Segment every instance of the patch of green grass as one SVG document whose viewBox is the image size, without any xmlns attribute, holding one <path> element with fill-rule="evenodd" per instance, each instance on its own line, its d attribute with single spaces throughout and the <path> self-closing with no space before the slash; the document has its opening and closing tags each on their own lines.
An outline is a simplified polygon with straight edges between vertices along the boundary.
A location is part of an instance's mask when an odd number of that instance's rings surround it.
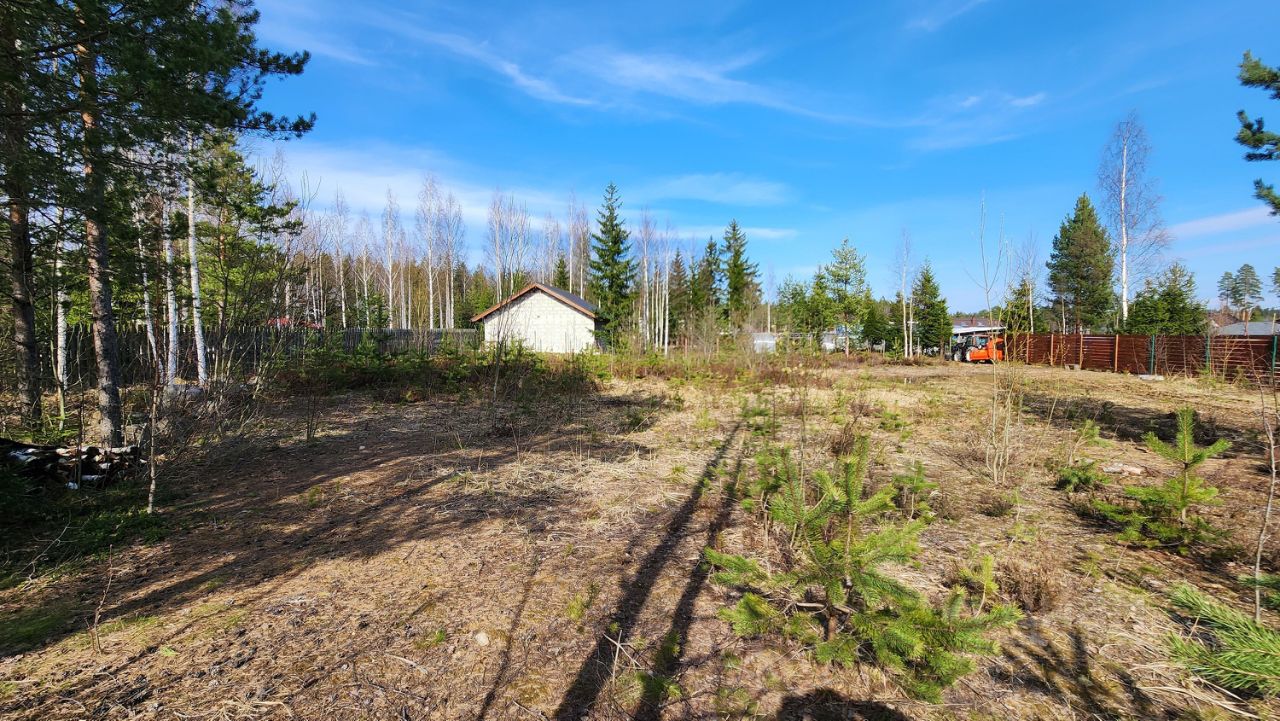
<svg viewBox="0 0 1280 721">
<path fill-rule="evenodd" d="M 420 650 L 428 650 L 436 647 L 442 644 L 447 640 L 448 636 L 447 630 L 442 627 L 428 635 L 415 640 L 413 645 Z"/>
<path fill-rule="evenodd" d="M 566 616 L 575 623 L 581 624 L 587 613 L 594 604 L 598 596 L 600 588 L 597 583 L 591 581 L 585 593 L 575 595 L 570 601 L 566 609 Z"/>
<path fill-rule="evenodd" d="M 50 604 L 28 607 L 0 618 L 0 651 L 11 653 L 21 652 L 37 646 L 56 633 L 69 627 L 74 617 L 74 611 L 69 605 L 61 603 Z"/>
<path fill-rule="evenodd" d="M 123 632 L 128 632 L 132 635 L 136 635 L 156 626 L 161 622 L 157 616 L 143 615 L 138 616 L 115 619 L 99 624 L 97 634 L 99 638 Z M 93 631 L 86 630 L 76 635 L 73 640 L 76 646 L 87 649 L 92 643 Z"/>
</svg>

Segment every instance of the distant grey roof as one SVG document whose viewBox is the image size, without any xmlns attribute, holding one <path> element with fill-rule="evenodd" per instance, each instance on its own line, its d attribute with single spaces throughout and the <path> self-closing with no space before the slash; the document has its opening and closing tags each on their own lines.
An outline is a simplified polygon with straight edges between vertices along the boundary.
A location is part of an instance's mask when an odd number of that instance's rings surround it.
<svg viewBox="0 0 1280 721">
<path fill-rule="evenodd" d="M 535 282 L 527 285 L 522 289 L 471 318 L 471 322 L 477 322 L 519 298 L 535 290 L 544 292 L 559 301 L 595 320 L 598 307 L 582 298 L 565 290 Z"/>
<path fill-rule="evenodd" d="M 1269 336 L 1277 334 L 1280 329 L 1280 325 L 1269 320 L 1266 321 L 1239 322 L 1223 326 L 1214 331 L 1214 335 L 1243 336 Z"/>
</svg>

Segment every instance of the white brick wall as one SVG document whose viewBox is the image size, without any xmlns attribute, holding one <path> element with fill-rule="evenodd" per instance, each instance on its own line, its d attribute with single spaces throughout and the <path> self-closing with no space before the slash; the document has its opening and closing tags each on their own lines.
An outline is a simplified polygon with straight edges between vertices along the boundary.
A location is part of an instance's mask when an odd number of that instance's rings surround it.
<svg viewBox="0 0 1280 721">
<path fill-rule="evenodd" d="M 492 343 L 500 340 L 521 342 L 530 349 L 542 352 L 567 353 L 584 351 L 594 346 L 594 321 L 582 313 L 553 298 L 541 290 L 535 289 L 490 315 L 483 320 L 485 341 Z"/>
</svg>

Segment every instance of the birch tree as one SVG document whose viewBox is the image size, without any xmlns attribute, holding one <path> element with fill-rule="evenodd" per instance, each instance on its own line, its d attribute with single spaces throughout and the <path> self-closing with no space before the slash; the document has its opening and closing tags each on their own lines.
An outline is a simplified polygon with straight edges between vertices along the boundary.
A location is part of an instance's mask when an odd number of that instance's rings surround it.
<svg viewBox="0 0 1280 721">
<path fill-rule="evenodd" d="M 1130 291 L 1134 279 L 1147 275 L 1169 241 L 1159 210 L 1160 199 L 1154 180 L 1147 176 L 1150 146 L 1145 129 L 1135 113 L 1131 113 L 1118 123 L 1104 151 L 1099 171 L 1099 181 L 1104 209 L 1112 232 L 1120 289 L 1120 313 L 1122 322 L 1128 320 Z"/>
</svg>

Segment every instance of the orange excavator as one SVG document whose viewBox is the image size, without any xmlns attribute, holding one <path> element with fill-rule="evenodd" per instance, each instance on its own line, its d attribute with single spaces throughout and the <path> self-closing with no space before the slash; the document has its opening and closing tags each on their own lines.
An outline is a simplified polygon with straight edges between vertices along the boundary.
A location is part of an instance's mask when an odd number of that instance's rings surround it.
<svg viewBox="0 0 1280 721">
<path fill-rule="evenodd" d="M 968 335 L 958 339 L 952 346 L 952 360 L 959 362 L 967 362 L 976 363 L 985 362 L 992 363 L 1005 361 L 1005 341 L 1003 337 L 991 335 Z"/>
</svg>

